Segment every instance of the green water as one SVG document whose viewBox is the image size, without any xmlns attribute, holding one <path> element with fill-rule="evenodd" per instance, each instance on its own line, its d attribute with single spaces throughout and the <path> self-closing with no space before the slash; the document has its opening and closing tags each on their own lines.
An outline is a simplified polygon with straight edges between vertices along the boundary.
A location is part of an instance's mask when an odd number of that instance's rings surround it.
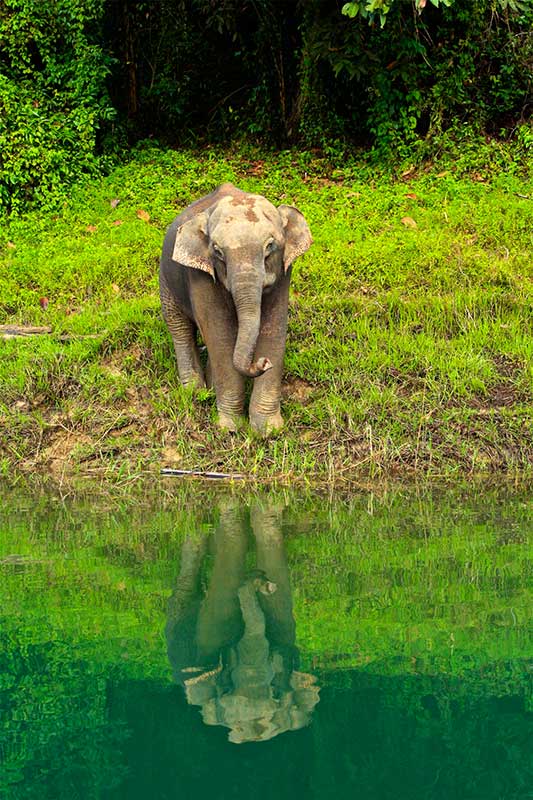
<svg viewBox="0 0 533 800">
<path fill-rule="evenodd" d="M 131 497 L 38 494 L 32 496 L 5 488 L 0 513 L 0 796 L 2 800 L 71 798 L 116 800 L 322 798 L 374 800 L 520 800 L 533 797 L 533 750 L 531 545 L 533 495 L 499 491 L 362 493 L 346 498 L 270 493 L 233 496 L 226 490 L 201 490 L 170 481 L 157 490 Z"/>
</svg>

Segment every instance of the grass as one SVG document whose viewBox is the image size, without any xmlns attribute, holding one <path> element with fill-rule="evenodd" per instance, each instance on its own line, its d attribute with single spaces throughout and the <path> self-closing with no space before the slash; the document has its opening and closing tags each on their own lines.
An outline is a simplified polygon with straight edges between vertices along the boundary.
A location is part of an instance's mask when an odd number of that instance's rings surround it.
<svg viewBox="0 0 533 800">
<path fill-rule="evenodd" d="M 0 341 L 0 465 L 4 472 L 43 469 L 125 476 L 164 465 L 245 473 L 255 478 L 338 482 L 380 475 L 454 476 L 488 472 L 525 473 L 533 463 L 533 339 L 530 332 L 533 306 L 533 176 L 529 163 L 494 142 L 433 164 L 383 171 L 351 158 L 339 167 L 315 153 L 206 149 L 199 152 L 139 148 L 129 162 L 98 182 L 80 183 L 60 209 L 4 219 L 0 233 L 0 322 L 51 326 L 52 334 Z M 165 228 L 184 205 L 226 180 L 279 202 L 296 204 L 307 217 L 316 243 L 296 264 L 292 287 L 282 409 L 287 425 L 282 433 L 263 441 L 246 428 L 232 436 L 216 429 L 213 396 L 207 391 L 196 397 L 179 386 L 170 339 L 160 315 L 157 287 L 158 258 Z"/>
</svg>

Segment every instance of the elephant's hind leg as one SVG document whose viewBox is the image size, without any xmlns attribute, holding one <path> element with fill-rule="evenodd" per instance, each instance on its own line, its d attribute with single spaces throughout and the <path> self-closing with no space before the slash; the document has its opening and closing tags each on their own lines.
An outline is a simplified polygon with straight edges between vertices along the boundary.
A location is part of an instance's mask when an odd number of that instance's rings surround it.
<svg viewBox="0 0 533 800">
<path fill-rule="evenodd" d="M 200 361 L 196 339 L 196 326 L 179 308 L 167 286 L 162 282 L 160 290 L 163 315 L 173 341 L 179 375 L 181 383 L 186 386 L 205 387 L 205 380 Z"/>
</svg>

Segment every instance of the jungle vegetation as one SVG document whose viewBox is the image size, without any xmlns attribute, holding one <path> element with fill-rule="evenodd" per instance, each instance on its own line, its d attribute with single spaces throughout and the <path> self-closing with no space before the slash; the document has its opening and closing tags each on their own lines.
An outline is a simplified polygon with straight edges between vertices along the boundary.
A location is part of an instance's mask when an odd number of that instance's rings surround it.
<svg viewBox="0 0 533 800">
<path fill-rule="evenodd" d="M 281 146 L 317 147 L 334 155 L 370 146 L 382 158 L 400 153 L 434 154 L 446 133 L 458 139 L 465 126 L 493 137 L 518 138 L 525 147 L 532 147 L 533 3 L 529 0 L 365 0 L 343 3 L 326 0 L 161 0 L 157 3 L 141 0 L 5 0 L 0 8 L 0 208 L 20 209 L 68 186 L 82 174 L 104 171 L 135 142 L 147 138 L 175 147 L 201 142 L 224 143 L 246 137 Z"/>
</svg>

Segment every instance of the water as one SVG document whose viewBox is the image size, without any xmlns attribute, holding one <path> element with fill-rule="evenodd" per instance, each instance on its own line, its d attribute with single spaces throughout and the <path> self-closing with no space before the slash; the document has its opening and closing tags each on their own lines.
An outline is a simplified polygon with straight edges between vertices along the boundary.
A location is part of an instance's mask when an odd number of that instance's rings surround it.
<svg viewBox="0 0 533 800">
<path fill-rule="evenodd" d="M 396 491 L 334 499 L 286 494 L 233 495 L 226 490 L 202 490 L 168 482 L 164 491 L 142 497 L 26 495 L 5 489 L 0 517 L 0 798 L 52 800 L 225 799 L 356 798 L 363 800 L 520 800 L 533 797 L 531 550 L 532 496 L 525 494 Z"/>
</svg>

